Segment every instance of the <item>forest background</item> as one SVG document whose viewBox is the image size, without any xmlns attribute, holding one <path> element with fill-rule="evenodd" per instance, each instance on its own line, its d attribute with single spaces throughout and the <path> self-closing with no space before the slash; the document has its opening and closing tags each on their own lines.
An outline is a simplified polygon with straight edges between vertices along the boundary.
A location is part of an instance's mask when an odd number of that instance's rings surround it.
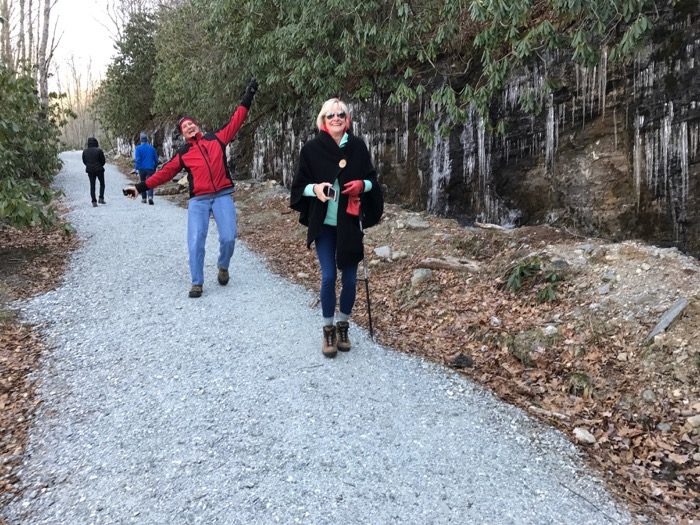
<svg viewBox="0 0 700 525">
<path fill-rule="evenodd" d="M 83 148 L 86 136 L 94 135 L 109 149 L 119 138 L 133 141 L 141 130 L 161 127 L 183 114 L 196 115 L 206 127 L 225 121 L 248 79 L 255 75 L 261 87 L 255 110 L 256 117 L 309 113 L 331 94 L 359 102 L 378 93 L 395 106 L 425 97 L 432 101 L 414 130 L 427 145 L 434 139 L 433 126 L 438 117 L 444 135 L 475 109 L 485 118 L 490 129 L 505 133 L 505 122 L 493 104 L 511 74 L 523 65 L 544 60 L 546 53 L 562 53 L 581 65 L 597 64 L 603 48 L 610 63 L 631 60 L 639 48 L 653 36 L 654 23 L 665 10 L 694 10 L 693 0 L 612 0 L 486 1 L 482 0 L 362 1 L 349 6 L 337 0 L 315 0 L 307 2 L 259 0 L 236 2 L 220 0 L 115 0 L 109 3 L 112 31 L 105 29 L 105 38 L 115 39 L 115 54 L 103 80 L 98 84 L 93 73 L 77 70 L 75 64 L 61 65 L 70 76 L 53 73 L 52 56 L 61 39 L 51 34 L 51 0 L 1 0 L 0 5 L 3 91 L 0 144 L 0 219 L 19 225 L 51 222 L 50 197 L 44 189 L 56 167 L 55 148 Z M 541 112 L 542 93 L 521 92 L 518 103 L 524 112 Z M 547 77 L 540 90 L 551 93 L 557 89 L 557 78 Z M 49 93 L 48 80 L 53 74 L 58 81 L 58 91 Z M 36 149 L 48 152 L 45 160 L 35 157 Z M 61 131 L 61 141 L 43 134 Z M 32 99 L 33 87 L 38 88 L 38 101 Z M 25 131 L 42 128 L 36 135 Z"/>
</svg>

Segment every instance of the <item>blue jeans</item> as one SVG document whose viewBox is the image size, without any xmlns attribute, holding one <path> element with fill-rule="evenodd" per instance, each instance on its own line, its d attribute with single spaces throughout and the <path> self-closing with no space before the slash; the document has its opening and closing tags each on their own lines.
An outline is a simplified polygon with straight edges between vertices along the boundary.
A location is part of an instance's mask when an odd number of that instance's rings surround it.
<svg viewBox="0 0 700 525">
<path fill-rule="evenodd" d="M 336 302 L 336 280 L 337 276 L 336 263 L 336 247 L 337 231 L 336 227 L 324 225 L 315 243 L 316 250 L 321 269 L 322 278 L 320 294 L 323 318 L 330 318 L 334 317 Z M 342 268 L 340 302 L 339 311 L 349 316 L 352 311 L 356 296 L 357 265 Z"/>
<path fill-rule="evenodd" d="M 156 172 L 153 170 L 138 170 L 139 177 L 141 182 L 145 182 L 149 177 Z M 153 189 L 150 189 L 145 192 L 141 193 L 142 200 L 146 200 L 146 196 L 152 199 L 154 194 Z"/>
<path fill-rule="evenodd" d="M 236 208 L 231 194 L 224 194 L 212 198 L 198 199 L 190 199 L 188 206 L 188 221 L 187 234 L 190 271 L 193 285 L 202 285 L 204 280 L 203 272 L 205 253 L 205 246 L 209 223 L 210 214 L 213 214 L 217 226 L 219 237 L 219 255 L 217 267 L 228 270 L 231 257 L 234 253 L 235 241 L 237 235 Z"/>
</svg>

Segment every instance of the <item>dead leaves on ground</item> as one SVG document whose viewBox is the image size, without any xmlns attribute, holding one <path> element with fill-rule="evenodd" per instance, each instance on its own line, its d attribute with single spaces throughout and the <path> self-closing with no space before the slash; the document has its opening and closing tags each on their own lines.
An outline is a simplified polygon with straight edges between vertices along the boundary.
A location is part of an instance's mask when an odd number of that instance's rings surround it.
<svg viewBox="0 0 700 525">
<path fill-rule="evenodd" d="M 0 501 L 17 490 L 17 480 L 14 473 L 25 449 L 30 419 L 37 405 L 35 386 L 29 376 L 36 371 L 43 346 L 39 337 L 32 327 L 20 324 L 4 305 L 11 300 L 28 297 L 48 290 L 56 286 L 63 276 L 69 253 L 77 244 L 77 239 L 66 235 L 63 229 L 49 230 L 40 229 L 20 230 L 9 228 L 0 228 L 0 313 L 5 314 L 0 317 Z"/>
</svg>

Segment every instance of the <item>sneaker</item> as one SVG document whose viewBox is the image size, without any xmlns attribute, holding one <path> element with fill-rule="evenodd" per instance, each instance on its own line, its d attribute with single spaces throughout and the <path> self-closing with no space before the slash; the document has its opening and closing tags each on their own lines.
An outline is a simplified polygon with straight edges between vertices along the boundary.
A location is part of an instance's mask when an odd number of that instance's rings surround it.
<svg viewBox="0 0 700 525">
<path fill-rule="evenodd" d="M 221 268 L 219 268 L 218 272 L 217 279 L 220 285 L 224 286 L 228 284 L 229 280 L 229 274 L 228 270 Z"/>
<path fill-rule="evenodd" d="M 336 326 L 337 328 L 337 348 L 339 351 L 348 352 L 351 348 L 351 344 L 348 336 L 349 324 L 347 321 L 339 321 Z"/>
<path fill-rule="evenodd" d="M 142 198 L 142 203 L 144 204 L 148 203 L 147 202 L 146 198 Z"/>
<path fill-rule="evenodd" d="M 105 200 L 103 199 L 105 198 L 99 198 L 98 200 L 99 204 L 106 204 Z"/>
<path fill-rule="evenodd" d="M 332 325 L 328 326 L 323 326 L 323 338 L 322 353 L 325 357 L 332 358 L 336 357 L 337 353 L 336 327 Z"/>
<path fill-rule="evenodd" d="M 202 285 L 192 285 L 191 289 L 188 294 L 190 298 L 197 298 L 201 297 L 203 289 Z"/>
<path fill-rule="evenodd" d="M 148 199 L 148 204 L 150 205 L 154 205 L 154 203 L 153 199 Z"/>
<path fill-rule="evenodd" d="M 92 204 L 93 207 L 97 207 L 98 206 L 97 202 L 93 201 Z"/>
</svg>

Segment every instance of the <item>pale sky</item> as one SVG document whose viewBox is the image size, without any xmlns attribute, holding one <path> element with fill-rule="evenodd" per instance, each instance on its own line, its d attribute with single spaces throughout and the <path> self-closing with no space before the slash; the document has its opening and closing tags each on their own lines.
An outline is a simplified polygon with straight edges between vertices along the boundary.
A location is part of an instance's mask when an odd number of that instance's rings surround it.
<svg viewBox="0 0 700 525">
<path fill-rule="evenodd" d="M 57 0 L 51 14 L 53 23 L 57 23 L 57 36 L 63 34 L 55 52 L 54 65 L 58 66 L 59 71 L 67 71 L 66 64 L 71 56 L 75 57 L 76 64 L 85 73 L 90 63 L 92 72 L 91 76 L 95 80 L 102 78 L 111 59 L 115 54 L 112 37 L 114 30 L 106 9 L 106 0 Z"/>
</svg>

